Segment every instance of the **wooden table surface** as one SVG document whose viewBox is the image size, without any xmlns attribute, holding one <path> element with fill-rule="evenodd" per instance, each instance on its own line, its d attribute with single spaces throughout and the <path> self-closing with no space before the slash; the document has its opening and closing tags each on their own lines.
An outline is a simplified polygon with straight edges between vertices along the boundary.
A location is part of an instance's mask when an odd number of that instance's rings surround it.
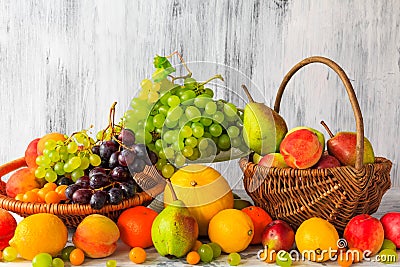
<svg viewBox="0 0 400 267">
<path fill-rule="evenodd" d="M 82 266 L 106 266 L 106 261 L 110 259 L 116 259 L 118 267 L 125 267 L 135 265 L 128 259 L 129 247 L 119 241 L 117 251 L 111 256 L 104 259 L 86 259 Z M 392 211 L 400 211 L 400 188 L 392 188 L 384 195 L 379 210 L 372 216 L 379 218 L 387 212 Z M 158 254 L 154 248 L 146 249 L 147 255 L 146 261 L 142 266 L 189 266 L 184 259 L 169 259 Z M 277 266 L 273 264 L 267 264 L 260 261 L 257 256 L 258 251 L 263 247 L 260 246 L 251 246 L 243 252 L 240 253 L 242 258 L 241 266 Z M 336 262 L 328 262 L 321 264 L 301 260 L 293 263 L 293 266 L 338 266 Z M 7 263 L 0 262 L 0 266 L 17 267 L 32 266 L 30 262 L 19 258 L 15 262 Z M 223 255 L 209 264 L 199 264 L 199 266 L 230 266 L 227 262 L 227 255 Z M 353 266 L 375 266 L 384 265 L 375 261 L 373 256 L 370 261 L 364 261 Z M 155 200 L 151 206 L 156 209 L 160 206 Z M 246 197 L 245 192 L 238 192 L 242 197 Z M 400 262 L 389 265 L 400 267 Z M 22 219 L 16 215 L 18 221 Z M 70 266 L 70 264 L 66 262 L 65 266 Z M 69 238 L 69 245 L 71 242 L 71 238 Z M 398 251 L 399 259 L 400 257 L 400 251 Z"/>
</svg>

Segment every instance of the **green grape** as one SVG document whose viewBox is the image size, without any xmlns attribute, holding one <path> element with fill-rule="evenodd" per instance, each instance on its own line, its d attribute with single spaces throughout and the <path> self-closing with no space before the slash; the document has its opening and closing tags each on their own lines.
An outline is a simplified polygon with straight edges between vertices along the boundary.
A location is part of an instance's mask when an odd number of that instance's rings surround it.
<svg viewBox="0 0 400 267">
<path fill-rule="evenodd" d="M 200 120 L 200 123 L 204 126 L 210 126 L 213 122 L 211 118 L 207 118 L 203 116 Z"/>
<path fill-rule="evenodd" d="M 216 243 L 210 242 L 212 243 L 208 243 L 208 245 L 212 248 L 213 252 L 213 257 L 214 259 L 218 258 L 221 254 L 221 247 Z"/>
<path fill-rule="evenodd" d="M 13 261 L 17 258 L 18 254 L 18 252 L 14 247 L 8 246 L 3 251 L 3 257 L 2 257 L 4 261 L 8 262 L 12 262 Z"/>
<path fill-rule="evenodd" d="M 117 261 L 115 260 L 107 260 L 106 265 L 106 267 L 116 267 L 117 265 Z"/>
<path fill-rule="evenodd" d="M 182 108 L 180 106 L 176 106 L 176 107 L 170 109 L 167 114 L 167 119 L 168 119 L 175 122 L 175 121 L 177 122 L 180 118 L 182 116 L 183 112 Z"/>
<path fill-rule="evenodd" d="M 175 107 L 179 105 L 180 103 L 180 99 L 179 97 L 175 95 L 171 95 L 168 99 L 167 102 L 170 107 Z"/>
<path fill-rule="evenodd" d="M 163 147 L 163 143 L 162 139 L 157 139 L 155 142 L 155 149 L 156 151 L 160 151 Z"/>
<path fill-rule="evenodd" d="M 78 168 L 79 169 L 74 170 L 71 174 L 71 179 L 75 182 L 80 178 L 83 176 L 84 176 L 84 172 L 83 170 Z"/>
<path fill-rule="evenodd" d="M 154 83 L 151 89 L 153 91 L 159 91 L 161 88 L 161 84 L 157 82 L 158 83 Z"/>
<path fill-rule="evenodd" d="M 67 147 L 65 146 L 60 146 L 58 150 L 60 157 L 61 160 L 66 161 L 68 158 L 69 154 L 67 150 Z"/>
<path fill-rule="evenodd" d="M 235 137 L 237 138 L 233 138 L 229 141 L 231 141 L 231 146 L 237 148 L 241 146 L 242 144 L 242 139 L 239 137 Z"/>
<path fill-rule="evenodd" d="M 213 89 L 212 91 L 210 88 L 206 88 L 204 92 L 204 94 L 206 94 L 210 96 L 212 98 L 214 95 Z"/>
<path fill-rule="evenodd" d="M 234 253 L 230 253 L 227 258 L 228 263 L 232 266 L 236 266 L 240 264 L 241 260 L 241 258 L 240 254 L 239 254 L 235 252 Z"/>
<path fill-rule="evenodd" d="M 165 156 L 164 150 L 160 150 L 158 153 L 158 157 L 161 159 L 166 159 L 166 154 Z"/>
<path fill-rule="evenodd" d="M 174 150 L 172 147 L 167 147 L 165 148 L 164 149 L 164 153 L 167 159 L 170 159 L 174 158 L 175 151 Z"/>
<path fill-rule="evenodd" d="M 229 149 L 231 145 L 229 136 L 227 134 L 223 134 L 219 136 L 218 140 L 217 145 L 221 150 L 225 151 Z"/>
<path fill-rule="evenodd" d="M 193 78 L 189 77 L 187 78 L 185 78 L 184 83 L 185 87 L 189 89 L 195 89 L 197 85 L 197 81 Z"/>
<path fill-rule="evenodd" d="M 198 251 L 197 251 L 200 256 L 201 261 L 205 263 L 208 263 L 212 261 L 213 257 L 213 250 L 211 246 L 207 244 L 204 244 L 199 247 Z"/>
<path fill-rule="evenodd" d="M 223 113 L 220 111 L 216 111 L 214 115 L 213 116 L 213 120 L 221 124 L 222 124 L 225 118 Z"/>
<path fill-rule="evenodd" d="M 36 170 L 35 171 L 35 177 L 40 178 L 44 178 L 44 177 L 46 173 L 46 168 L 45 168 L 42 166 L 38 166 Z"/>
<path fill-rule="evenodd" d="M 50 167 L 51 161 L 49 157 L 43 155 L 36 157 L 36 164 L 40 166 L 46 167 Z"/>
<path fill-rule="evenodd" d="M 168 114 L 169 108 L 170 110 L 169 106 L 165 105 L 163 105 L 159 107 L 158 110 L 159 114 L 161 114 L 165 116 L 169 115 Z"/>
<path fill-rule="evenodd" d="M 69 162 L 65 163 L 63 168 L 66 173 L 70 173 L 74 170 L 71 166 Z"/>
<path fill-rule="evenodd" d="M 81 164 L 81 158 L 77 156 L 73 156 L 70 160 L 69 158 L 68 164 L 69 163 L 71 168 L 74 170 L 78 168 L 79 168 L 79 167 Z"/>
<path fill-rule="evenodd" d="M 236 106 L 232 103 L 226 103 L 225 105 L 224 103 L 224 107 L 223 109 L 225 114 L 229 117 L 233 117 L 237 115 L 237 110 Z"/>
<path fill-rule="evenodd" d="M 178 121 L 179 120 L 173 121 L 171 121 L 168 116 L 165 121 L 165 126 L 171 129 L 175 128 L 176 125 L 177 127 Z"/>
<path fill-rule="evenodd" d="M 206 104 L 211 101 L 213 100 L 207 95 L 202 94 L 204 95 L 200 95 L 194 99 L 194 105 L 199 108 L 205 108 Z"/>
<path fill-rule="evenodd" d="M 175 171 L 174 167 L 169 163 L 167 163 L 167 164 L 163 166 L 161 171 L 163 176 L 166 178 L 168 178 L 172 177 L 172 176 Z"/>
<path fill-rule="evenodd" d="M 192 90 L 188 90 L 184 92 L 180 97 L 181 103 L 185 103 L 190 100 L 196 98 L 196 93 Z"/>
<path fill-rule="evenodd" d="M 230 126 L 227 130 L 227 132 L 230 138 L 235 138 L 239 136 L 240 132 L 239 128 L 236 126 Z"/>
<path fill-rule="evenodd" d="M 177 154 L 175 158 L 175 162 L 173 163 L 175 163 L 177 167 L 181 167 L 185 164 L 186 160 L 186 159 L 183 155 L 179 154 Z"/>
<path fill-rule="evenodd" d="M 192 133 L 194 137 L 199 138 L 203 136 L 204 134 L 204 128 L 201 124 L 201 126 L 197 126 L 199 125 L 192 127 L 192 129 L 193 133 Z"/>
<path fill-rule="evenodd" d="M 64 261 L 60 258 L 54 258 L 52 262 L 52 267 L 63 267 L 65 266 Z"/>
<path fill-rule="evenodd" d="M 182 151 L 183 157 L 184 155 L 187 159 L 188 158 L 193 155 L 193 148 L 190 146 L 185 146 Z"/>
<path fill-rule="evenodd" d="M 138 95 L 138 98 L 142 100 L 147 100 L 148 95 L 148 91 L 144 90 L 141 90 Z"/>
<path fill-rule="evenodd" d="M 166 92 L 168 93 L 163 94 L 160 99 L 160 103 L 162 103 L 164 105 L 168 105 L 168 99 L 171 95 L 171 94 L 170 92 Z"/>
<path fill-rule="evenodd" d="M 85 139 L 86 141 L 86 136 L 82 133 L 78 133 L 74 135 L 75 141 L 80 144 L 82 144 Z"/>
<path fill-rule="evenodd" d="M 148 94 L 147 98 L 148 102 L 149 103 L 153 103 L 157 102 L 158 98 L 159 100 L 159 96 L 158 92 L 154 91 L 150 91 Z"/>
<path fill-rule="evenodd" d="M 60 155 L 58 151 L 54 150 L 50 151 L 50 152 L 48 156 L 52 162 L 58 162 L 60 159 Z"/>
<path fill-rule="evenodd" d="M 192 136 L 192 128 L 187 125 L 186 125 L 182 127 L 180 131 L 180 136 L 183 138 L 188 138 Z"/>
<path fill-rule="evenodd" d="M 288 267 L 292 266 L 292 260 L 290 254 L 287 252 L 282 250 L 278 252 L 276 258 L 276 264 L 279 266 L 284 267 Z"/>
<path fill-rule="evenodd" d="M 205 138 L 200 138 L 198 142 L 198 149 L 201 151 L 203 151 L 207 149 L 209 141 Z"/>
<path fill-rule="evenodd" d="M 383 243 L 380 249 L 380 251 L 384 250 L 385 249 L 391 249 L 395 251 L 396 251 L 396 245 L 393 243 L 394 242 L 388 239 L 384 239 Z"/>
<path fill-rule="evenodd" d="M 182 114 L 182 115 L 179 120 L 179 127 L 182 127 L 188 124 L 188 120 L 185 114 Z"/>
<path fill-rule="evenodd" d="M 55 171 L 51 169 L 48 169 L 46 172 L 45 176 L 45 180 L 48 182 L 55 182 L 57 179 L 57 175 Z"/>
<path fill-rule="evenodd" d="M 101 163 L 101 159 L 99 155 L 95 154 L 91 154 L 89 157 L 90 164 L 93 166 L 95 166 L 95 167 L 100 165 Z"/>
<path fill-rule="evenodd" d="M 184 144 L 183 140 L 179 140 L 178 142 L 174 142 L 172 145 L 172 147 L 175 151 L 179 151 L 183 149 L 184 148 Z"/>
<path fill-rule="evenodd" d="M 398 256 L 396 251 L 392 249 L 388 248 L 386 248 L 379 252 L 379 259 L 380 263 L 389 264 L 390 264 L 394 263 L 398 261 Z"/>
<path fill-rule="evenodd" d="M 186 146 L 189 146 L 193 148 L 196 147 L 198 142 L 196 138 L 194 137 L 189 137 L 185 139 L 185 142 L 184 142 Z"/>
<path fill-rule="evenodd" d="M 175 140 L 176 139 L 175 136 L 175 131 L 173 130 L 169 130 L 165 132 L 164 131 L 163 140 L 168 144 L 172 144 Z"/>
<path fill-rule="evenodd" d="M 205 107 L 205 113 L 209 115 L 213 115 L 217 110 L 217 106 L 215 102 L 211 101 L 212 102 L 208 102 Z"/>
<path fill-rule="evenodd" d="M 87 156 L 83 156 L 82 158 L 81 156 L 81 163 L 79 167 L 80 169 L 84 170 L 88 168 L 90 164 L 90 161 L 88 157 Z"/>
<path fill-rule="evenodd" d="M 42 153 L 43 155 L 48 157 L 50 152 L 52 151 L 50 150 L 45 148 Z"/>
<path fill-rule="evenodd" d="M 67 149 L 68 153 L 72 154 L 75 153 L 78 149 L 78 145 L 76 144 L 77 143 L 73 141 L 71 142 L 67 145 Z"/>
<path fill-rule="evenodd" d="M 161 171 L 163 166 L 167 164 L 166 159 L 164 158 L 159 158 L 156 164 L 156 168 Z"/>
<path fill-rule="evenodd" d="M 157 128 L 162 128 L 164 124 L 165 120 L 165 118 L 163 114 L 158 114 L 153 117 L 153 125 Z"/>
<path fill-rule="evenodd" d="M 209 132 L 213 137 L 217 137 L 221 135 L 222 131 L 222 129 L 221 125 L 214 123 L 213 124 L 209 126 Z"/>
<path fill-rule="evenodd" d="M 61 259 L 65 261 L 69 261 L 69 257 L 71 252 L 77 247 L 74 246 L 67 246 L 63 248 L 61 252 Z"/>
<path fill-rule="evenodd" d="M 153 116 L 149 116 L 146 121 L 145 126 L 145 130 L 150 132 L 154 130 L 155 126 L 154 128 L 153 120 Z"/>
<path fill-rule="evenodd" d="M 193 148 L 193 154 L 189 157 L 187 158 L 192 161 L 196 160 L 200 157 L 200 153 L 198 148 Z"/>
<path fill-rule="evenodd" d="M 65 174 L 64 167 L 64 163 L 62 162 L 57 162 L 53 167 L 53 168 L 56 173 L 56 174 L 61 176 Z"/>
<path fill-rule="evenodd" d="M 196 107 L 192 106 L 188 106 L 185 111 L 185 114 L 188 120 L 191 121 L 195 121 L 195 122 L 200 120 L 201 114 L 200 110 Z"/>
<path fill-rule="evenodd" d="M 147 90 L 151 90 L 152 86 L 152 81 L 148 79 L 143 79 L 140 84 L 141 88 Z"/>
<path fill-rule="evenodd" d="M 144 135 L 144 140 L 145 144 L 148 144 L 152 142 L 152 137 L 151 133 L 146 131 Z"/>
<path fill-rule="evenodd" d="M 35 267 L 46 267 L 53 266 L 53 261 L 52 256 L 48 253 L 38 253 L 32 260 L 32 266 Z"/>
<path fill-rule="evenodd" d="M 209 132 L 205 132 L 203 136 L 203 138 L 207 138 L 211 139 L 212 137 L 212 136 Z"/>
<path fill-rule="evenodd" d="M 54 150 L 56 148 L 57 142 L 54 140 L 50 140 L 52 139 L 48 140 L 47 140 L 44 145 L 45 147 L 45 149 L 52 150 Z"/>
</svg>

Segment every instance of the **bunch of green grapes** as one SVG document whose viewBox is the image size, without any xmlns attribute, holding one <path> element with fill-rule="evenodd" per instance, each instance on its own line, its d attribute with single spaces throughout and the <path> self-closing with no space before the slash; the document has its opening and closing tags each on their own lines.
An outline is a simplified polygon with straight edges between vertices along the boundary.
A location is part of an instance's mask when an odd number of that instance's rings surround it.
<svg viewBox="0 0 400 267">
<path fill-rule="evenodd" d="M 137 97 L 132 99 L 131 104 L 132 109 L 126 112 L 124 122 L 126 127 L 134 131 L 138 142 L 146 144 L 148 148 L 157 154 L 158 158 L 156 166 L 166 179 L 172 176 L 176 169 L 189 163 L 202 162 L 212 162 L 219 153 L 235 148 L 244 151 L 248 150 L 243 139 L 242 133 L 243 123 L 243 111 L 239 109 L 232 103 L 213 99 L 214 93 L 212 89 L 206 87 L 207 83 L 214 79 L 223 79 L 219 74 L 204 82 L 198 82 L 189 75 L 185 77 L 178 77 L 184 79 L 182 84 L 176 83 L 176 79 L 169 80 L 172 69 L 168 60 L 162 57 L 156 57 L 155 62 L 165 62 L 166 68 L 161 65 L 155 65 L 157 69 L 152 81 L 147 79 L 143 80 L 141 84 L 142 88 Z"/>
<path fill-rule="evenodd" d="M 38 166 L 35 172 L 35 176 L 40 179 L 44 179 L 48 182 L 55 182 L 60 177 L 67 177 L 71 179 L 75 182 L 86 173 L 83 172 L 91 165 L 94 166 L 99 166 L 101 163 L 101 158 L 96 154 L 92 153 L 91 149 L 94 144 L 94 140 L 87 135 L 86 131 L 82 131 L 74 134 L 69 138 L 64 141 L 47 140 L 45 144 L 45 148 L 42 155 L 41 155 L 36 158 L 36 162 Z"/>
</svg>

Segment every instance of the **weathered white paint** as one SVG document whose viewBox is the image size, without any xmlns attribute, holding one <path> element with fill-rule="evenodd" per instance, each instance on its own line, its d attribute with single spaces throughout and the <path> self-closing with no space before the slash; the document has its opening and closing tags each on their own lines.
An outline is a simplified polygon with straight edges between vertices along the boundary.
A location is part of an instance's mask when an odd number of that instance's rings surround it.
<svg viewBox="0 0 400 267">
<path fill-rule="evenodd" d="M 118 102 L 117 116 L 121 116 L 128 106 L 130 100 L 137 92 L 139 81 L 152 73 L 152 57 L 156 54 L 167 54 L 178 49 L 188 61 L 209 61 L 239 69 L 255 83 L 251 89 L 260 88 L 262 93 L 254 93 L 257 98 L 272 106 L 277 89 L 285 73 L 298 61 L 313 54 L 327 56 L 340 64 L 348 74 L 356 91 L 364 117 L 365 133 L 373 144 L 377 155 L 385 156 L 395 162 L 391 177 L 395 185 L 400 185 L 398 163 L 400 155 L 397 151 L 400 109 L 400 2 L 396 0 L 379 1 L 367 0 L 342 1 L 226 0 L 204 1 L 190 0 L 162 1 L 156 0 L 92 1 L 0 0 L 0 122 L 1 126 L 0 162 L 5 162 L 22 155 L 30 140 L 51 131 L 71 132 L 94 125 L 96 130 L 106 126 L 109 107 L 114 100 Z M 281 112 L 290 127 L 306 125 L 320 129 L 319 122 L 323 118 L 334 131 L 355 130 L 353 114 L 344 89 L 335 75 L 326 67 L 318 64 L 304 68 L 289 84 L 281 105 Z M 218 164 L 218 168 L 223 169 L 233 185 L 237 181 L 240 171 L 237 165 Z M 241 81 L 228 74 L 226 85 L 239 92 Z M 199 72 L 198 79 L 206 79 Z M 223 93 L 218 97 L 230 97 Z"/>
</svg>

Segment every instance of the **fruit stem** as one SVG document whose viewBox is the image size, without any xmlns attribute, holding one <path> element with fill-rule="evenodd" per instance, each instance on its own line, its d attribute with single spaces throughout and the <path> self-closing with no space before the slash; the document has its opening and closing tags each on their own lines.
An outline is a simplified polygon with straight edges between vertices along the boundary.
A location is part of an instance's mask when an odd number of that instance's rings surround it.
<svg viewBox="0 0 400 267">
<path fill-rule="evenodd" d="M 215 79 L 220 79 L 221 81 L 225 81 L 224 80 L 221 74 L 216 74 L 218 75 L 215 75 L 204 82 L 203 82 L 199 84 L 198 83 L 198 87 L 200 87 L 206 84 Z"/>
<path fill-rule="evenodd" d="M 255 102 L 250 93 L 247 87 L 243 84 L 242 83 L 242 88 L 247 96 L 249 101 L 252 103 L 253 103 Z"/>
<path fill-rule="evenodd" d="M 319 122 L 321 123 L 328 133 L 331 139 L 332 137 L 333 139 L 334 135 L 331 131 L 327 125 L 324 121 Z"/>
<path fill-rule="evenodd" d="M 169 178 L 168 179 L 167 177 L 166 182 L 170 189 L 172 196 L 172 200 L 174 201 L 178 199 L 174 189 L 173 188 L 172 184 Z"/>
<path fill-rule="evenodd" d="M 188 73 L 186 76 L 176 77 L 172 77 L 172 81 L 176 80 L 177 79 L 185 78 L 193 76 L 192 75 L 192 73 L 186 64 L 182 56 L 178 51 L 174 51 L 174 52 L 167 56 L 166 57 L 166 58 L 170 58 L 174 55 L 177 55 L 179 58 L 183 66 L 184 66 Z"/>
</svg>

